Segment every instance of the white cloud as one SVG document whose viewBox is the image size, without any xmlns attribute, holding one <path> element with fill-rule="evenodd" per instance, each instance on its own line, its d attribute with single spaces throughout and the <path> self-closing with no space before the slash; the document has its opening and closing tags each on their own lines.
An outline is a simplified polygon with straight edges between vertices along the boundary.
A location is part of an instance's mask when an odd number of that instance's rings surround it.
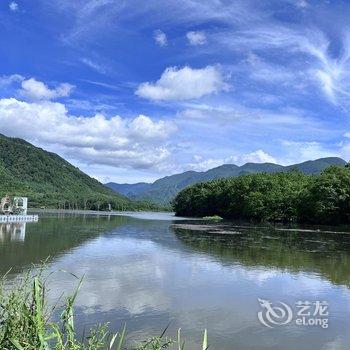
<svg viewBox="0 0 350 350">
<path fill-rule="evenodd" d="M 13 1 L 9 3 L 9 9 L 14 12 L 15 12 L 19 10 L 19 5 L 15 2 Z"/>
<path fill-rule="evenodd" d="M 344 137 L 348 140 L 346 140 L 340 144 L 341 146 L 341 154 L 342 158 L 349 162 L 350 162 L 350 132 L 346 132 L 344 135 Z"/>
<path fill-rule="evenodd" d="M 343 159 L 349 162 L 350 162 L 350 142 L 347 142 L 343 144 L 341 150 L 341 155 Z"/>
<path fill-rule="evenodd" d="M 350 94 L 350 35 L 347 34 L 341 38 L 342 42 L 342 49 L 337 58 L 330 54 L 330 41 L 324 38 L 317 41 L 310 40 L 303 45 L 302 48 L 307 53 L 314 57 L 316 61 L 309 70 L 311 76 L 323 91 L 328 99 L 334 104 L 347 104 Z"/>
<path fill-rule="evenodd" d="M 194 157 L 194 162 L 192 163 L 187 164 L 186 169 L 186 170 L 205 171 L 219 166 L 223 164 L 225 162 L 221 159 L 214 159 L 210 158 L 205 160 L 202 156 L 196 155 Z"/>
<path fill-rule="evenodd" d="M 62 103 L 45 101 L 31 102 L 23 102 L 11 97 L 10 99 L 0 99 L 0 130 L 6 135 L 24 138 L 37 144 L 83 163 L 109 165 L 121 168 L 157 168 L 169 157 L 170 152 L 166 147 L 166 141 L 170 134 L 176 130 L 176 126 L 170 122 L 153 120 L 147 116 L 141 115 L 133 119 L 127 119 L 116 116 L 109 119 L 100 113 L 90 117 L 77 117 L 69 114 Z"/>
<path fill-rule="evenodd" d="M 191 108 L 187 108 L 178 113 L 178 117 L 184 121 L 182 122 L 187 122 L 191 120 L 196 121 L 200 123 L 203 122 L 219 123 L 225 122 L 229 123 L 233 121 L 246 116 L 245 114 L 241 113 L 241 111 L 223 107 L 198 106 L 194 106 Z"/>
<path fill-rule="evenodd" d="M 253 152 L 239 155 L 236 155 L 221 159 L 217 158 L 217 159 L 213 158 L 205 159 L 201 156 L 197 155 L 194 156 L 194 162 L 187 164 L 186 168 L 187 170 L 206 171 L 224 164 L 232 164 L 241 165 L 252 162 L 253 163 L 277 163 L 276 159 L 266 152 L 260 149 Z"/>
<path fill-rule="evenodd" d="M 159 80 L 154 83 L 147 82 L 140 84 L 136 91 L 136 94 L 141 97 L 153 100 L 186 100 L 199 98 L 205 95 L 216 93 L 224 90 L 228 90 L 229 86 L 225 81 L 225 79 L 218 67 L 214 66 L 210 66 L 200 69 L 194 69 L 188 66 L 182 67 L 184 68 L 172 67 L 167 68 L 162 74 Z"/>
<path fill-rule="evenodd" d="M 198 122 L 207 122 L 215 125 L 222 124 L 233 125 L 232 122 L 235 121 L 237 125 L 241 121 L 240 127 L 246 130 L 252 126 L 255 130 L 258 126 L 266 128 L 269 127 L 283 127 L 290 132 L 292 128 L 296 129 L 299 135 L 303 131 L 307 130 L 307 132 L 316 131 L 321 132 L 316 122 L 308 116 L 301 110 L 288 108 L 278 109 L 258 108 L 248 107 L 242 104 L 236 103 L 225 105 L 216 105 L 192 103 L 183 103 L 185 109 L 178 113 L 179 120 L 186 122 L 190 120 Z"/>
<path fill-rule="evenodd" d="M 238 162 L 239 163 L 247 163 L 251 162 L 256 163 L 277 163 L 277 160 L 269 154 L 264 151 L 260 149 L 253 152 L 245 154 L 239 157 Z"/>
<path fill-rule="evenodd" d="M 95 62 L 88 58 L 84 57 L 85 58 L 81 58 L 81 62 L 85 64 L 87 66 L 102 74 L 105 74 L 106 72 L 106 68 L 101 65 Z"/>
<path fill-rule="evenodd" d="M 335 157 L 340 156 L 341 151 L 340 153 L 339 149 L 335 151 L 330 150 L 323 145 L 322 143 L 314 141 L 298 141 L 282 140 L 281 143 L 284 148 L 284 155 L 285 153 L 284 159 L 285 163 L 299 163 L 304 161 L 313 160 L 326 157 Z"/>
<path fill-rule="evenodd" d="M 73 88 L 73 86 L 67 83 L 63 83 L 53 89 L 51 89 L 45 84 L 33 78 L 27 80 L 23 80 L 21 84 L 21 88 L 19 91 L 20 94 L 28 99 L 33 100 L 50 100 L 62 97 L 68 96 Z"/>
<path fill-rule="evenodd" d="M 290 59 L 282 65 L 264 63 L 257 55 L 252 55 L 253 59 L 248 60 L 254 69 L 250 74 L 253 79 L 273 82 L 282 81 L 300 81 L 299 86 L 306 90 L 305 86 L 312 88 L 316 85 L 332 104 L 348 104 L 350 93 L 350 35 L 346 29 L 339 38 L 340 49 L 339 53 L 335 55 L 331 48 L 332 41 L 320 30 L 313 28 L 292 28 L 273 23 L 263 24 L 253 29 L 244 29 L 234 32 L 230 31 L 218 33 L 214 38 L 225 47 L 235 51 L 261 52 L 265 54 L 279 50 L 282 58 L 287 51 Z M 301 2 L 305 7 L 308 3 Z"/>
<path fill-rule="evenodd" d="M 304 9 L 308 7 L 309 5 L 307 1 L 305 0 L 297 0 L 295 5 L 299 8 L 302 9 Z"/>
<path fill-rule="evenodd" d="M 26 79 L 22 76 L 18 74 L 12 74 L 14 75 L 6 76 L 1 76 L 0 79 L 0 86 L 6 86 L 10 85 L 14 83 L 19 83 Z"/>
<path fill-rule="evenodd" d="M 303 73 L 299 71 L 292 71 L 287 67 L 269 63 L 260 58 L 257 54 L 251 53 L 247 56 L 248 69 L 247 73 L 252 80 L 260 81 L 266 83 L 274 83 L 279 84 L 279 86 L 283 85 L 300 84 L 301 78 L 304 78 Z"/>
<path fill-rule="evenodd" d="M 187 32 L 186 36 L 191 46 L 192 45 L 196 46 L 198 45 L 202 45 L 206 43 L 206 36 L 204 32 L 200 31 L 189 31 L 191 32 Z"/>
<path fill-rule="evenodd" d="M 156 30 L 154 33 L 154 39 L 159 46 L 163 47 L 167 45 L 167 43 L 168 43 L 166 34 L 160 30 Z"/>
<path fill-rule="evenodd" d="M 260 14 L 256 14 L 257 6 L 253 7 L 250 1 L 238 0 L 225 2 L 214 0 L 198 1 L 200 0 L 169 0 L 165 1 L 153 0 L 147 1 L 147 6 L 141 6 L 136 2 L 132 1 L 104 0 L 77 0 L 73 1 L 59 0 L 54 1 L 38 0 L 45 5 L 48 6 L 59 14 L 71 19 L 70 24 L 65 30 L 64 41 L 67 43 L 76 43 L 82 40 L 88 40 L 93 42 L 105 29 L 117 36 L 119 28 L 123 30 L 127 25 L 135 33 L 146 28 L 160 28 L 165 22 L 168 27 L 174 24 L 187 28 L 194 23 L 203 23 L 206 21 L 221 21 L 224 23 L 230 23 L 257 20 Z"/>
<path fill-rule="evenodd" d="M 133 137 L 135 137 L 140 140 L 141 139 L 148 140 L 157 139 L 166 139 L 169 135 L 171 133 L 176 129 L 172 123 L 166 122 L 161 120 L 157 122 L 153 122 L 149 117 L 143 115 L 139 115 L 139 116 L 131 121 L 129 125 L 130 133 Z"/>
</svg>

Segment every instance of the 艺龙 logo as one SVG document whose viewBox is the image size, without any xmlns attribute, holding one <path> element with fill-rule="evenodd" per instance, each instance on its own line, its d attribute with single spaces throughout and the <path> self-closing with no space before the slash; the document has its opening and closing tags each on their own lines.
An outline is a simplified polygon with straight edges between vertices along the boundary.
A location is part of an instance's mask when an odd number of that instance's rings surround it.
<svg viewBox="0 0 350 350">
<path fill-rule="evenodd" d="M 272 328 L 275 326 L 285 325 L 291 322 L 293 318 L 293 312 L 290 306 L 282 302 L 278 302 L 278 306 L 273 306 L 271 301 L 266 300 L 258 298 L 259 302 L 263 310 L 258 312 L 258 318 L 261 323 L 267 327 Z"/>
<path fill-rule="evenodd" d="M 299 326 L 320 327 L 324 329 L 327 329 L 329 325 L 329 310 L 328 312 L 329 303 L 326 301 L 315 300 L 317 301 L 299 300 L 295 303 L 295 313 L 289 305 L 283 302 L 279 301 L 276 303 L 272 303 L 271 301 L 258 298 L 258 301 L 263 310 L 258 312 L 258 318 L 261 324 L 269 328 L 273 328 L 276 326 L 288 325 L 293 320 L 295 325 Z M 295 319 L 292 319 L 295 315 Z"/>
</svg>

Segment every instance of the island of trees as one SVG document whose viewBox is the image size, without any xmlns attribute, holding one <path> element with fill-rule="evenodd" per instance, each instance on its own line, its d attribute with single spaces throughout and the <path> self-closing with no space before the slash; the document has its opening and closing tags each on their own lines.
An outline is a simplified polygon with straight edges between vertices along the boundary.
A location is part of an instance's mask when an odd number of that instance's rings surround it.
<svg viewBox="0 0 350 350">
<path fill-rule="evenodd" d="M 177 216 L 184 216 L 201 217 L 218 215 L 224 218 L 254 221 L 281 222 L 292 222 L 322 224 L 350 224 L 350 169 L 349 164 L 344 167 L 331 166 L 319 175 L 306 175 L 296 171 L 269 174 L 265 173 L 247 175 L 199 183 L 186 188 L 179 193 L 173 202 L 173 206 Z"/>
</svg>

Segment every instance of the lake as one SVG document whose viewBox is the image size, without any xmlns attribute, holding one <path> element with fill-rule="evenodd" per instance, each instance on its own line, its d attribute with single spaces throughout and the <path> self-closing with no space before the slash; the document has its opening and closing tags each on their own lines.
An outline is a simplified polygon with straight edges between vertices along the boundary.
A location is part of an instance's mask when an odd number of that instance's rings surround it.
<svg viewBox="0 0 350 350">
<path fill-rule="evenodd" d="M 85 278 L 76 305 L 77 326 L 81 332 L 97 323 L 110 322 L 111 330 L 119 330 L 126 321 L 129 339 L 143 339 L 152 335 L 159 335 L 169 323 L 168 335 L 174 337 L 181 326 L 188 350 L 199 349 L 204 328 L 208 329 L 210 349 L 225 350 L 280 350 L 349 350 L 350 343 L 350 228 L 321 228 L 307 227 L 304 232 L 293 228 L 286 230 L 280 227 L 255 226 L 239 223 L 212 223 L 199 220 L 176 220 L 169 214 L 129 214 L 125 216 L 107 216 L 40 213 L 39 223 L 0 224 L 0 273 L 4 274 L 12 267 L 8 279 L 9 283 L 48 257 L 47 268 L 54 272 L 49 278 L 49 299 L 54 304 L 62 293 L 71 294 L 79 282 L 70 273 Z"/>
</svg>

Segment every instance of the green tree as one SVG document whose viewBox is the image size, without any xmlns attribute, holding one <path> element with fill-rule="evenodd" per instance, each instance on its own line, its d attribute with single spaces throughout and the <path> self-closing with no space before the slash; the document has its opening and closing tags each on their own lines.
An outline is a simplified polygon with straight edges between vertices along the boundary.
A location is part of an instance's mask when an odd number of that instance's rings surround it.
<svg viewBox="0 0 350 350">
<path fill-rule="evenodd" d="M 341 223 L 350 223 L 350 168 L 333 166 L 325 170 L 322 174 L 317 176 L 305 175 L 297 171 L 293 171 L 285 173 L 263 174 L 253 174 L 201 183 L 186 188 L 179 193 L 173 202 L 174 209 L 177 215 L 198 217 L 218 215 L 226 218 L 259 221 L 284 222 Z"/>
</svg>

